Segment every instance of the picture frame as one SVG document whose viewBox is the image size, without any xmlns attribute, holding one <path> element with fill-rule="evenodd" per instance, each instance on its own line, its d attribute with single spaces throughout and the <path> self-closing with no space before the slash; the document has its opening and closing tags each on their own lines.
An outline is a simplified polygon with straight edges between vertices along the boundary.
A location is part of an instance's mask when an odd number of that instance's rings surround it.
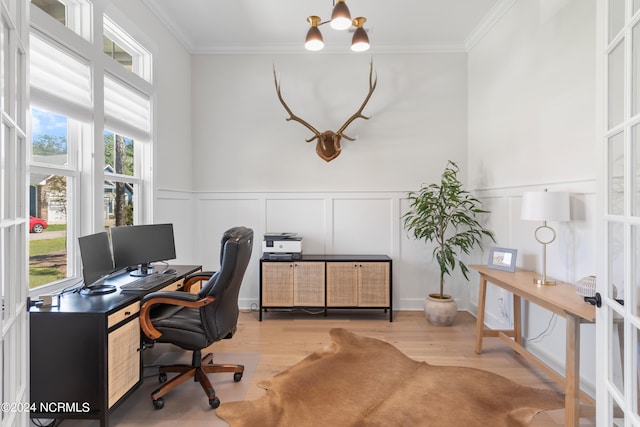
<svg viewBox="0 0 640 427">
<path fill-rule="evenodd" d="M 516 267 L 517 249 L 506 248 L 498 247 L 491 247 L 489 253 L 488 263 L 487 265 L 489 268 L 511 272 L 514 272 Z"/>
</svg>

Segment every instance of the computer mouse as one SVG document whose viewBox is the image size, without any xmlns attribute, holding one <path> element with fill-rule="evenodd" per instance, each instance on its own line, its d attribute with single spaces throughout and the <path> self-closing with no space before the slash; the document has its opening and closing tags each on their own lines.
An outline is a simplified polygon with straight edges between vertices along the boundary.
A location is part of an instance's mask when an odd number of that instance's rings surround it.
<svg viewBox="0 0 640 427">
<path fill-rule="evenodd" d="M 176 272 L 176 270 L 172 268 L 167 268 L 169 269 L 166 269 L 161 273 L 166 274 L 175 274 Z"/>
</svg>

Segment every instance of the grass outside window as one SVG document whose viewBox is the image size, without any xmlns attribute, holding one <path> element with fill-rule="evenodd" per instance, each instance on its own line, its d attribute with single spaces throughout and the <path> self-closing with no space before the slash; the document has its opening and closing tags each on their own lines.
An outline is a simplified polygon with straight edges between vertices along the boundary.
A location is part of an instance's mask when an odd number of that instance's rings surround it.
<svg viewBox="0 0 640 427">
<path fill-rule="evenodd" d="M 61 237 L 45 238 L 30 240 L 29 249 L 30 264 L 29 265 L 29 288 L 31 289 L 66 278 L 66 237 Z M 48 228 L 43 233 L 43 237 L 54 231 L 66 231 L 66 224 L 50 224 Z"/>
</svg>

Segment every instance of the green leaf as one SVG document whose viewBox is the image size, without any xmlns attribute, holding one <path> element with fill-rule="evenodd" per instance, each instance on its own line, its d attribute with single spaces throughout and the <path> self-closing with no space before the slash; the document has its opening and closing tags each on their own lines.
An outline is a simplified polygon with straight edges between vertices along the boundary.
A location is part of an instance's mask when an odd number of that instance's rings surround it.
<svg viewBox="0 0 640 427">
<path fill-rule="evenodd" d="M 450 160 L 441 176 L 440 183 L 423 184 L 418 191 L 414 191 L 407 193 L 410 209 L 402 217 L 404 228 L 417 240 L 421 240 L 427 243 L 435 242 L 437 246 L 433 250 L 432 256 L 439 266 L 440 272 L 440 290 L 443 294 L 444 277 L 453 273 L 458 266 L 467 281 L 469 271 L 466 265 L 457 258 L 459 253 L 470 254 L 475 247 L 482 248 L 482 240 L 484 236 L 495 242 L 494 234 L 482 226 L 477 216 L 491 213 L 484 209 L 480 200 L 464 189 L 458 178 L 459 166 Z"/>
</svg>

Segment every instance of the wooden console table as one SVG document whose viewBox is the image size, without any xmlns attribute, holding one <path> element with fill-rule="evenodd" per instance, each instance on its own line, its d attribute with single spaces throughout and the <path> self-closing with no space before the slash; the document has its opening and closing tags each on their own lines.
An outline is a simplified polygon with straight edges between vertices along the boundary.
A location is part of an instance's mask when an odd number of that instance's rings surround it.
<svg viewBox="0 0 640 427">
<path fill-rule="evenodd" d="M 580 360 L 580 323 L 585 322 L 595 323 L 595 307 L 586 303 L 575 291 L 575 287 L 567 283 L 559 282 L 554 286 L 536 285 L 533 280 L 539 275 L 533 272 L 520 270 L 513 272 L 491 269 L 483 265 L 471 265 L 470 267 L 480 273 L 475 351 L 481 354 L 483 337 L 499 337 L 521 356 L 541 369 L 551 378 L 565 388 L 565 426 L 578 426 L 581 413 L 580 401 L 590 406 L 590 408 L 582 408 L 584 415 L 594 413 L 595 400 L 580 390 L 579 364 Z M 566 319 L 566 354 L 565 377 L 559 374 L 527 350 L 522 344 L 521 319 L 521 299 L 529 301 Z M 513 330 L 498 330 L 484 329 L 484 319 L 487 281 L 512 293 L 514 320 Z"/>
</svg>

